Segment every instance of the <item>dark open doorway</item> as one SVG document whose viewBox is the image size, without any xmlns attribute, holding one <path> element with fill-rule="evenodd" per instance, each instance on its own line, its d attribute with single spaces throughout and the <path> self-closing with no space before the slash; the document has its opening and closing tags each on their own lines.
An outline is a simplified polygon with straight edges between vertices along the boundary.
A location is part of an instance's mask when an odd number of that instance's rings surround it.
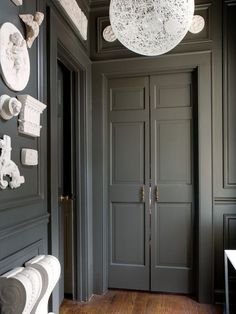
<svg viewBox="0 0 236 314">
<path fill-rule="evenodd" d="M 74 122 L 73 120 L 74 114 L 75 93 L 74 88 L 74 73 L 64 64 L 62 60 L 58 59 L 57 69 L 58 89 L 58 169 L 58 176 L 59 214 L 60 236 L 59 254 L 62 267 L 62 282 L 60 288 L 60 299 L 63 300 L 64 296 L 71 299 L 75 299 L 75 277 L 74 268 L 75 263 L 74 244 L 74 199 L 75 182 L 74 173 L 74 146 L 73 144 L 75 139 Z"/>
</svg>

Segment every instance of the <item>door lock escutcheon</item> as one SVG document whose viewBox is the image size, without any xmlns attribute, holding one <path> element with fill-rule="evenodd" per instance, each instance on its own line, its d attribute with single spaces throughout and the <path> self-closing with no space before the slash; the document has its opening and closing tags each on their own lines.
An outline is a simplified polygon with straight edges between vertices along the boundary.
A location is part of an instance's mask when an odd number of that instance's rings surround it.
<svg viewBox="0 0 236 314">
<path fill-rule="evenodd" d="M 140 200 L 141 202 L 145 202 L 145 186 L 142 186 L 140 190 Z"/>
<path fill-rule="evenodd" d="M 157 185 L 155 188 L 155 201 L 158 202 L 159 202 L 160 198 L 159 189 Z"/>
</svg>

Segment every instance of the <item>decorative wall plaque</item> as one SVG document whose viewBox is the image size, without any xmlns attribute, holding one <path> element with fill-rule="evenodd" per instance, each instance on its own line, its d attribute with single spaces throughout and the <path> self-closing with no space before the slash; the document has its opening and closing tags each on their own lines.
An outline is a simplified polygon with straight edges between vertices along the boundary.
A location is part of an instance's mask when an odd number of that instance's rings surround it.
<svg viewBox="0 0 236 314">
<path fill-rule="evenodd" d="M 17 188 L 23 183 L 26 181 L 22 175 L 21 177 L 18 167 L 11 159 L 11 149 L 12 151 L 11 144 L 11 139 L 9 136 L 5 135 L 4 134 L 3 139 L 0 139 L 0 147 L 1 151 L 0 160 L 0 188 L 5 190 L 8 185 L 12 188 L 12 189 Z M 3 178 L 7 176 L 10 178 L 10 182 L 9 182 Z"/>
<path fill-rule="evenodd" d="M 48 312 L 48 304 L 49 298 L 55 286 L 59 279 L 61 272 L 61 268 L 59 260 L 54 256 L 50 255 L 39 255 L 34 258 L 26 263 L 25 265 L 28 267 L 35 268 L 41 275 L 43 281 L 42 284 L 42 290 L 40 295 L 32 311 L 32 313 L 37 314 L 51 314 L 49 313 Z"/>
<path fill-rule="evenodd" d="M 24 148 L 21 151 L 21 161 L 23 165 L 32 166 L 38 165 L 38 151 L 36 150 Z"/>
<path fill-rule="evenodd" d="M 20 112 L 22 106 L 20 100 L 19 102 L 16 98 L 8 96 L 9 95 L 2 95 L 0 98 L 0 114 L 3 119 L 8 120 L 15 116 L 17 116 Z"/>
<path fill-rule="evenodd" d="M 5 82 L 7 86 L 11 89 L 15 91 L 19 91 L 23 90 L 26 86 L 28 82 L 30 74 L 30 63 L 29 56 L 25 40 L 19 30 L 12 24 L 7 22 L 3 24 L 0 28 L 0 66 L 2 75 Z"/>
<path fill-rule="evenodd" d="M 77 1 L 75 0 L 57 0 L 65 11 L 65 12 L 74 24 L 80 33 L 83 39 L 86 40 L 88 40 L 87 39 L 88 19 L 87 18 L 78 5 Z"/>
<path fill-rule="evenodd" d="M 36 12 L 34 16 L 30 14 L 26 14 L 20 15 L 19 16 L 24 23 L 25 23 L 27 32 L 27 36 L 26 40 L 28 48 L 32 48 L 31 47 L 34 41 L 37 37 L 39 33 L 39 28 L 42 23 L 44 18 L 44 14 L 41 12 Z"/>
<path fill-rule="evenodd" d="M 35 268 L 29 267 L 18 267 L 0 277 L 0 295 L 1 313 L 18 314 L 28 314 L 32 313 L 33 308 L 40 295 L 42 288 L 42 278 L 39 272 Z"/>
<path fill-rule="evenodd" d="M 41 127 L 40 122 L 40 116 L 43 111 L 46 107 L 46 105 L 29 95 L 18 95 L 17 97 L 22 104 L 22 108 L 19 117 L 19 124 L 18 131 L 21 133 L 29 135 L 35 137 L 39 137 L 40 135 L 40 131 Z"/>
<path fill-rule="evenodd" d="M 113 41 L 117 40 L 117 38 L 112 29 L 111 25 L 109 25 L 105 27 L 103 31 L 103 36 L 104 40 L 106 40 L 108 42 L 115 42 Z"/>
</svg>

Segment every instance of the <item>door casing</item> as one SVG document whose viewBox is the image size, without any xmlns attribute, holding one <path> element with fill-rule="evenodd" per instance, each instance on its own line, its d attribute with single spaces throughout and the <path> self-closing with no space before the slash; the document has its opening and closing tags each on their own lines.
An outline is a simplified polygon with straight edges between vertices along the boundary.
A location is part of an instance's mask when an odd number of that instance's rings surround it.
<svg viewBox="0 0 236 314">
<path fill-rule="evenodd" d="M 91 131 L 91 114 L 89 109 L 90 99 L 90 88 L 91 68 L 89 59 L 84 50 L 77 35 L 69 26 L 54 5 L 50 4 L 47 8 L 47 15 L 46 19 L 48 32 L 47 48 L 48 60 L 47 68 L 48 76 L 48 128 L 49 132 L 48 137 L 48 166 L 49 198 L 48 198 L 50 213 L 49 236 L 49 253 L 59 258 L 59 230 L 58 225 L 59 221 L 58 212 L 58 191 L 57 184 L 58 180 L 57 173 L 58 162 L 57 157 L 57 127 L 56 123 L 57 117 L 57 100 L 55 96 L 57 88 L 57 62 L 58 58 L 63 59 L 63 61 L 75 74 L 76 85 L 75 104 L 74 112 L 75 134 L 74 149 L 75 167 L 74 171 L 76 180 L 75 185 L 75 245 L 74 252 L 76 252 L 75 262 L 76 271 L 75 286 L 75 298 L 79 301 L 84 301 L 88 300 L 92 293 L 92 273 L 89 272 L 92 257 L 91 250 L 91 214 L 92 206 L 90 201 L 92 196 L 91 179 Z M 52 310 L 57 312 L 59 307 L 59 285 L 57 285 L 53 291 L 52 300 Z"/>
<path fill-rule="evenodd" d="M 96 152 L 96 157 L 94 154 L 94 174 L 93 178 L 94 190 L 94 221 L 96 221 L 94 228 L 94 281 L 95 293 L 102 293 L 107 290 L 108 284 L 107 262 L 108 260 L 108 226 L 108 175 L 107 160 L 108 156 L 107 145 L 107 140 L 108 125 L 106 120 L 108 104 L 106 98 L 109 78 L 142 75 L 148 75 L 189 70 L 197 72 L 197 81 L 198 91 L 197 95 L 198 103 L 198 120 L 194 122 L 198 131 L 198 173 L 196 174 L 198 187 L 198 215 L 196 218 L 197 230 L 196 249 L 197 253 L 196 258 L 197 269 L 196 288 L 196 296 L 201 303 L 211 303 L 213 300 L 213 254 L 212 221 L 212 129 L 211 78 L 211 54 L 207 52 L 203 53 L 176 55 L 167 55 L 156 58 L 138 58 L 130 60 L 121 60 L 95 63 L 93 66 L 93 96 L 94 100 L 93 125 L 93 147 Z M 100 184 L 101 188 L 95 190 Z"/>
</svg>

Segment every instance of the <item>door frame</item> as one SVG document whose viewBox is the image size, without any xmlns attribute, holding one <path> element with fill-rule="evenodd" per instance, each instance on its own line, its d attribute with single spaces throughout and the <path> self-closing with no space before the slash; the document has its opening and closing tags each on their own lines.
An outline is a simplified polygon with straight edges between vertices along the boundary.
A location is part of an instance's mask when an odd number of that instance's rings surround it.
<svg viewBox="0 0 236 314">
<path fill-rule="evenodd" d="M 60 57 L 75 74 L 76 78 L 77 92 L 75 96 L 74 120 L 75 126 L 74 152 L 75 168 L 75 194 L 74 215 L 75 223 L 74 227 L 75 233 L 74 235 L 75 241 L 74 251 L 75 255 L 75 297 L 77 301 L 84 301 L 88 300 L 92 293 L 91 273 L 89 273 L 92 255 L 91 250 L 91 214 L 92 206 L 90 201 L 92 196 L 91 179 L 90 168 L 91 170 L 91 161 L 89 156 L 91 153 L 91 133 L 90 135 L 91 123 L 89 106 L 90 100 L 90 90 L 91 68 L 89 59 L 77 36 L 64 19 L 60 12 L 52 3 L 47 4 L 47 39 L 48 44 L 47 49 L 48 63 L 47 61 L 48 83 L 48 143 L 49 195 L 48 199 L 51 218 L 49 226 L 49 253 L 59 258 L 59 229 L 58 224 L 59 220 L 58 209 L 58 191 L 57 184 L 58 180 L 57 173 L 58 162 L 57 157 L 57 96 L 57 79 L 57 62 Z M 59 305 L 59 283 L 53 291 L 52 300 L 52 310 L 58 313 Z"/>
<path fill-rule="evenodd" d="M 116 77 L 148 75 L 177 71 L 191 70 L 197 72 L 198 88 L 198 120 L 196 121 L 198 133 L 198 171 L 196 174 L 197 178 L 199 199 L 198 204 L 198 214 L 196 218 L 197 232 L 196 247 L 197 245 L 196 296 L 199 302 L 206 303 L 213 303 L 213 275 L 214 271 L 213 250 L 213 229 L 212 220 L 213 216 L 212 181 L 212 108 L 211 65 L 211 52 L 202 52 L 200 53 L 166 55 L 155 58 L 141 58 L 107 61 L 97 62 L 93 64 L 93 99 L 95 100 L 93 104 L 93 149 L 97 153 L 93 155 L 93 165 L 94 169 L 93 176 L 94 201 L 93 216 L 95 221 L 94 228 L 94 285 L 95 293 L 104 293 L 108 287 L 108 217 L 108 173 L 107 164 L 108 152 L 107 148 L 108 134 L 107 112 L 108 108 L 107 99 L 107 93 L 108 79 Z"/>
</svg>

